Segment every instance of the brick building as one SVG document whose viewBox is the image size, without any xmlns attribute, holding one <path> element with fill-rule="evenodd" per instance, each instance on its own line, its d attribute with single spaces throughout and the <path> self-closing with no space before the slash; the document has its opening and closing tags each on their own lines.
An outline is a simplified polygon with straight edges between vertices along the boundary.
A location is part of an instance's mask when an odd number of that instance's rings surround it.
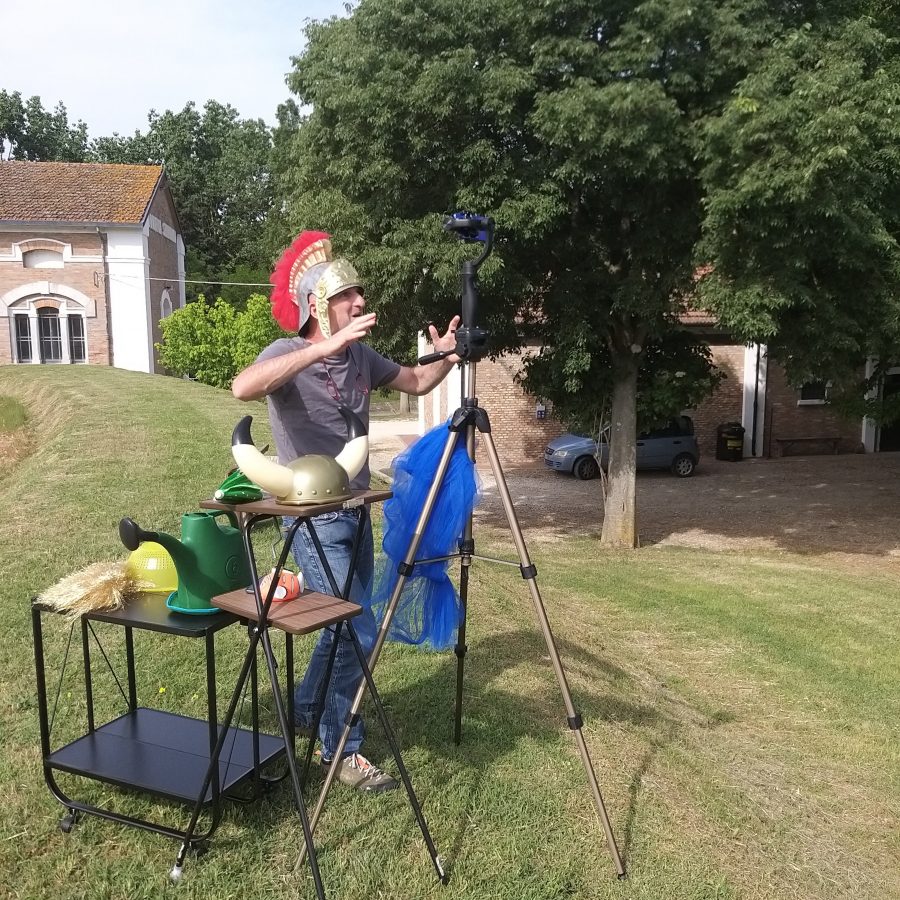
<svg viewBox="0 0 900 900">
<path fill-rule="evenodd" d="M 690 312 L 683 319 L 685 327 L 703 336 L 710 346 L 714 363 L 725 376 L 715 393 L 696 409 L 682 411 L 692 417 L 702 455 L 709 459 L 715 456 L 718 425 L 737 422 L 745 429 L 744 456 L 769 457 L 805 453 L 855 452 L 900 449 L 900 427 L 880 429 L 869 419 L 851 423 L 837 416 L 826 403 L 827 385 L 816 384 L 805 385 L 799 390 L 790 386 L 781 367 L 767 359 L 765 345 L 737 345 L 706 313 Z M 521 353 L 478 363 L 475 395 L 490 414 L 494 439 L 503 465 L 511 467 L 541 464 L 545 443 L 565 430 L 537 398 L 529 395 L 514 380 L 522 365 Z M 456 369 L 433 393 L 419 399 L 419 433 L 446 419 L 461 403 L 460 371 Z M 886 388 L 900 392 L 900 369 L 888 377 Z M 420 356 L 429 350 L 420 340 Z"/>
<path fill-rule="evenodd" d="M 524 391 L 515 379 L 522 366 L 523 353 L 505 355 L 494 362 L 487 359 L 477 363 L 475 393 L 481 406 L 487 410 L 490 417 L 493 436 L 503 467 L 516 467 L 542 463 L 544 449 L 548 441 L 564 432 L 566 428 L 550 415 L 550 410 L 538 399 Z M 461 371 L 457 366 L 440 385 L 428 395 L 419 398 L 419 432 L 423 433 L 444 420 L 461 404 L 462 391 Z M 431 351 L 420 337 L 419 356 Z"/>
<path fill-rule="evenodd" d="M 735 421 L 745 429 L 744 456 L 769 457 L 806 453 L 872 452 L 878 449 L 893 449 L 886 433 L 882 435 L 874 422 L 868 419 L 851 422 L 835 414 L 827 404 L 827 385 L 819 383 L 808 384 L 799 389 L 789 385 L 783 368 L 768 359 L 764 344 L 737 345 L 716 323 L 714 317 L 696 310 L 686 314 L 682 320 L 686 327 L 703 336 L 711 348 L 713 363 L 725 376 L 715 393 L 696 409 L 686 411 L 694 419 L 695 431 L 702 454 L 711 456 L 715 454 L 718 425 Z"/>
<path fill-rule="evenodd" d="M 52 364 L 83 363 L 106 365 L 152 373 L 160 368 L 154 344 L 161 340 L 160 320 L 184 303 L 184 247 L 172 197 L 162 167 L 153 166 L 5 161 L 0 164 L 0 364 Z"/>
</svg>

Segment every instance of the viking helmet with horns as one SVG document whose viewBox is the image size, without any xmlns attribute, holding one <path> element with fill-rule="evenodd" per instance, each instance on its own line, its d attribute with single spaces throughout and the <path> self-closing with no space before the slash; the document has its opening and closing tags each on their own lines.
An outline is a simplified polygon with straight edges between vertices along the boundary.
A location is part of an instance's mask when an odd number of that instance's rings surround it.
<svg viewBox="0 0 900 900">
<path fill-rule="evenodd" d="M 232 455 L 240 470 L 275 497 L 278 502 L 290 505 L 306 505 L 339 501 L 352 497 L 351 481 L 362 469 L 368 457 L 368 438 L 366 426 L 357 415 L 345 407 L 339 408 L 347 426 L 347 442 L 336 458 L 315 454 L 304 455 L 283 466 L 264 456 L 254 445 L 250 430 L 252 416 L 243 417 L 235 427 L 232 437 Z"/>
<path fill-rule="evenodd" d="M 363 287 L 354 267 L 345 258 L 333 259 L 329 233 L 305 230 L 293 242 L 280 258 L 270 278 L 273 288 L 271 296 L 273 318 L 287 331 L 303 331 L 314 314 L 324 337 L 331 337 L 331 330 L 328 309 L 328 301 L 342 291 L 352 287 Z M 314 300 L 310 302 L 310 294 L 314 295 Z"/>
</svg>

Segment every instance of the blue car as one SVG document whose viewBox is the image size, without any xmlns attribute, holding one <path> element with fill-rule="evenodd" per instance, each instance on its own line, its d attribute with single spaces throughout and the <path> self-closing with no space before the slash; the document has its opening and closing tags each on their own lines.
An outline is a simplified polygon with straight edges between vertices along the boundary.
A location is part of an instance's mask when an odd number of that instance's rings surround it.
<svg viewBox="0 0 900 900">
<path fill-rule="evenodd" d="M 638 470 L 653 469 L 667 469 L 679 477 L 690 477 L 699 463 L 700 455 L 691 419 L 685 415 L 670 421 L 666 427 L 638 435 L 636 450 L 636 464 Z M 609 446 L 604 437 L 599 444 L 591 437 L 567 433 L 549 443 L 544 452 L 544 465 L 558 472 L 570 473 L 580 480 L 588 480 L 598 476 L 600 464 L 606 469 L 608 462 Z"/>
</svg>

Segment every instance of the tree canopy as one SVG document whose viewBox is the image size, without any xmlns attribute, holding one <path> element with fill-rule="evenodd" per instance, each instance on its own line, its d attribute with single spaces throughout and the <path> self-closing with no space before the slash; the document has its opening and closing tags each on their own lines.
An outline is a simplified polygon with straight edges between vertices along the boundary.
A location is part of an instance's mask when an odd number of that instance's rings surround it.
<svg viewBox="0 0 900 900">
<path fill-rule="evenodd" d="M 88 142 L 87 125 L 80 120 L 73 124 L 69 123 L 66 107 L 60 102 L 53 111 L 45 110 L 40 99 L 35 95 L 24 101 L 20 92 L 0 90 L 0 159 L 4 158 L 16 160 L 80 162 L 86 158 Z"/>
<path fill-rule="evenodd" d="M 795 383 L 832 380 L 834 394 L 861 412 L 864 362 L 871 357 L 880 362 L 877 372 L 900 362 L 900 87 L 896 41 L 888 39 L 864 17 L 817 31 L 810 28 L 795 29 L 771 45 L 710 127 L 704 175 L 707 192 L 704 237 L 697 254 L 714 265 L 700 287 L 703 299 L 738 337 L 763 341 Z"/>
<path fill-rule="evenodd" d="M 427 318 L 444 318 L 453 310 L 457 265 L 462 251 L 439 233 L 439 216 L 457 208 L 492 214 L 500 234 L 495 255 L 483 268 L 484 318 L 495 334 L 495 351 L 514 345 L 536 327 L 549 349 L 527 375 L 526 386 L 571 399 L 570 408 L 611 403 L 610 499 L 604 521 L 604 542 L 630 544 L 634 542 L 634 447 L 638 402 L 663 395 L 639 384 L 638 375 L 672 384 L 675 371 L 703 372 L 703 355 L 691 341 L 674 337 L 679 313 L 694 291 L 701 235 L 714 224 L 705 196 L 719 153 L 729 154 L 722 135 L 743 83 L 767 57 L 808 31 L 819 42 L 832 24 L 857 11 L 858 4 L 745 0 L 621 0 L 600 5 L 582 0 L 556 0 L 523 6 L 513 0 L 364 0 L 349 18 L 310 25 L 307 50 L 297 60 L 288 84 L 311 112 L 300 124 L 290 160 L 291 212 L 296 227 L 325 226 L 363 267 L 389 336 L 381 338 L 387 348 Z M 661 412 L 649 401 L 645 410 L 651 417 Z M 719 258 L 711 244 L 704 253 Z"/>
</svg>

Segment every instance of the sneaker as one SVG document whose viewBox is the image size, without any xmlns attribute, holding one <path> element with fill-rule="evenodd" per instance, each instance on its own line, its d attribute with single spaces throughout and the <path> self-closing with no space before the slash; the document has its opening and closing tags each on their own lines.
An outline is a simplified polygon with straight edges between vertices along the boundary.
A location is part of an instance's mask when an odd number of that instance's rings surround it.
<svg viewBox="0 0 900 900">
<path fill-rule="evenodd" d="M 398 782 L 391 776 L 381 770 L 369 761 L 360 753 L 355 753 L 342 759 L 338 767 L 337 778 L 341 783 L 363 792 L 377 793 L 394 789 L 398 787 Z M 322 765 L 327 766 L 331 765 L 331 761 L 327 760 L 317 751 L 316 756 Z"/>
</svg>

